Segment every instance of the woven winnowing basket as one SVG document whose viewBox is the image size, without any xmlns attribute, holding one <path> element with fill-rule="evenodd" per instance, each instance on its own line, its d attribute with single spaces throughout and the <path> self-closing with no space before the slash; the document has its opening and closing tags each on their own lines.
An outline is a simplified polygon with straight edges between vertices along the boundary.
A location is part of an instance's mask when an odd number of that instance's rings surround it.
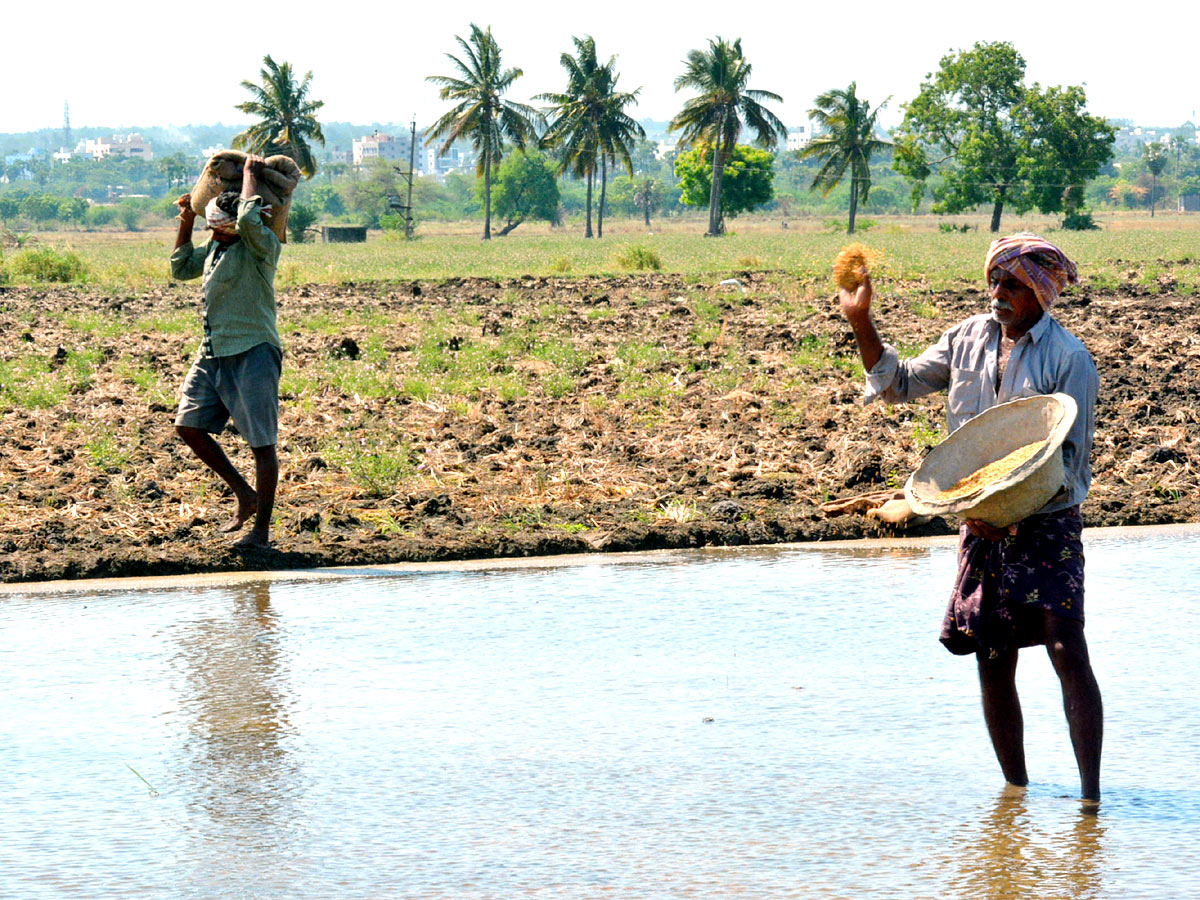
<svg viewBox="0 0 1200 900">
<path fill-rule="evenodd" d="M 1065 482 L 1062 445 L 1078 413 L 1076 401 L 1065 393 L 1025 397 L 990 408 L 962 426 L 929 453 L 905 485 L 905 496 L 915 513 L 932 516 L 950 514 L 984 521 L 998 527 L 1006 527 L 1038 511 L 1061 490 Z M 1017 449 L 1034 442 L 1043 442 L 1038 451 L 1028 460 L 992 482 L 981 485 L 969 494 L 951 499 L 939 496 L 961 479 Z"/>
<path fill-rule="evenodd" d="M 259 192 L 265 204 L 272 206 L 272 214 L 263 218 L 282 243 L 286 243 L 286 226 L 293 193 L 301 178 L 299 167 L 291 158 L 282 154 L 266 158 L 258 184 Z M 203 216 L 205 207 L 212 198 L 225 191 L 241 191 L 244 166 L 247 154 L 236 150 L 224 150 L 214 154 L 208 161 L 191 193 L 191 207 L 196 214 Z"/>
</svg>

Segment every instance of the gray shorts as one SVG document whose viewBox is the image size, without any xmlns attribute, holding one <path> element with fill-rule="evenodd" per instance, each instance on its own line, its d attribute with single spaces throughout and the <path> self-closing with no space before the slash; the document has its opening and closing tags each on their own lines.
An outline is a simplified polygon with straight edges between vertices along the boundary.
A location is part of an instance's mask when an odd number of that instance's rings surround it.
<svg viewBox="0 0 1200 900">
<path fill-rule="evenodd" d="M 218 435 L 231 417 L 238 431 L 253 448 L 276 445 L 278 434 L 278 389 L 282 364 L 282 351 L 272 344 L 264 342 L 242 353 L 231 356 L 199 359 L 192 366 L 185 380 L 175 425 L 198 428 Z"/>
</svg>

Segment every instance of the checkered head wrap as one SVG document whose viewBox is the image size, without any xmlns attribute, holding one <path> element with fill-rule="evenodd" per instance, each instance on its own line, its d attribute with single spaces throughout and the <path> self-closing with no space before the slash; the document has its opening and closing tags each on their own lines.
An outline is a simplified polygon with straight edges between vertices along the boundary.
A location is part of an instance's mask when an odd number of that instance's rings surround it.
<svg viewBox="0 0 1200 900">
<path fill-rule="evenodd" d="M 1076 266 L 1059 248 L 1040 237 L 1027 232 L 1023 232 L 993 241 L 990 246 L 985 263 L 985 282 L 994 268 L 999 268 L 1015 277 L 1033 291 L 1043 309 L 1050 309 L 1065 286 L 1078 282 L 1078 274 Z"/>
<path fill-rule="evenodd" d="M 237 218 L 218 206 L 218 197 L 214 197 L 205 205 L 204 217 L 210 229 L 230 233 L 235 233 Z"/>
</svg>

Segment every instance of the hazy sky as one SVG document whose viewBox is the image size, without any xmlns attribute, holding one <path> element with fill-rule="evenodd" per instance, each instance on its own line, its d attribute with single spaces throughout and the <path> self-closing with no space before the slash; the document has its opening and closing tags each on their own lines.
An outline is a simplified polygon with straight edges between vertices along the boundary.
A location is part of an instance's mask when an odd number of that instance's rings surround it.
<svg viewBox="0 0 1200 900">
<path fill-rule="evenodd" d="M 1144 19 L 1130 6 L 1113 19 L 1097 15 L 1095 3 L 1044 1 L 1034 6 L 1011 4 L 1026 16 L 1003 14 L 1004 5 L 955 2 L 713 2 L 706 0 L 667 3 L 621 0 L 584 4 L 529 2 L 366 3 L 168 4 L 146 0 L 10 4 L 4 15 L 7 44 L 0 58 L 0 132 L 15 132 L 61 126 L 64 100 L 70 102 L 71 125 L 121 127 L 246 122 L 233 106 L 247 98 L 241 80 L 257 80 L 263 54 L 313 73 L 311 97 L 325 101 L 323 121 L 431 123 L 445 106 L 424 76 L 452 72 L 444 54 L 458 49 L 453 36 L 468 34 L 470 24 L 491 25 L 507 64 L 525 70 L 507 97 L 524 102 L 537 93 L 561 89 L 564 78 L 557 60 L 574 36 L 593 35 L 602 58 L 617 55 L 621 90 L 642 88 L 635 118 L 670 119 L 688 94 L 675 94 L 673 84 L 688 49 L 704 47 L 710 37 L 740 38 L 753 68 L 751 86 L 781 94 L 785 102 L 776 110 L 787 124 L 803 122 L 816 94 L 857 80 L 859 96 L 875 105 L 892 96 L 880 120 L 889 127 L 900 120 L 900 104 L 912 98 L 943 55 L 981 41 L 1010 40 L 1026 60 L 1028 82 L 1086 85 L 1090 113 L 1172 127 L 1194 118 L 1200 95 L 1193 54 L 1167 35 L 1194 36 L 1200 23 L 1200 6 L 1187 5 L 1184 14 L 1160 7 Z"/>
</svg>

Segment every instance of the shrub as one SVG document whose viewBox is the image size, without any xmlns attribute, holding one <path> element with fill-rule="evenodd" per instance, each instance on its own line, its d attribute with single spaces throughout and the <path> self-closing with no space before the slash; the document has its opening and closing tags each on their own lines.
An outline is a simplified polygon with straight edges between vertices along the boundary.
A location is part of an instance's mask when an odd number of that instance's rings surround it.
<svg viewBox="0 0 1200 900">
<path fill-rule="evenodd" d="M 310 235 L 309 231 L 319 218 L 319 214 L 316 208 L 298 203 L 293 203 L 290 209 L 287 226 L 288 233 L 291 240 L 296 243 L 304 243 L 309 239 Z"/>
<path fill-rule="evenodd" d="M 634 244 L 622 249 L 616 256 L 617 263 L 623 268 L 629 270 L 662 270 L 662 260 L 654 250 L 643 246 Z"/>
<path fill-rule="evenodd" d="M 1079 211 L 1066 214 L 1062 226 L 1065 230 L 1097 230 L 1100 226 L 1094 222 L 1092 214 L 1086 211 L 1078 212 Z"/>
<path fill-rule="evenodd" d="M 45 282 L 72 282 L 84 280 L 87 272 L 84 262 L 72 251 L 44 247 L 21 251 L 14 255 L 8 264 L 8 269 L 14 278 Z"/>
</svg>

